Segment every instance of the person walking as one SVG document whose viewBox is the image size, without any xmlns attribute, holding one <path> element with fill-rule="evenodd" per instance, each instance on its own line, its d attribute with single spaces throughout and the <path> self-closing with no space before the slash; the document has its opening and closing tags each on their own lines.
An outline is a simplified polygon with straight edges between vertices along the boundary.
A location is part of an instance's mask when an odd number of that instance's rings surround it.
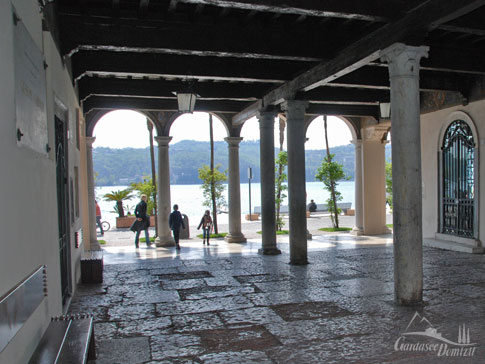
<svg viewBox="0 0 485 364">
<path fill-rule="evenodd" d="M 213 224 L 212 219 L 210 215 L 210 210 L 206 210 L 205 213 L 201 219 L 199 226 L 197 227 L 198 231 L 202 226 L 203 234 L 203 243 L 205 246 L 205 239 L 207 239 L 207 245 L 210 245 L 209 241 L 210 235 L 210 233 L 212 229 Z"/>
<path fill-rule="evenodd" d="M 179 240 L 180 227 L 184 228 L 185 230 L 184 222 L 181 214 L 178 210 L 178 206 L 176 203 L 173 207 L 174 211 L 170 214 L 169 219 L 169 224 L 170 228 L 173 232 L 173 236 L 175 241 L 177 251 L 178 250 L 180 249 Z"/>
<path fill-rule="evenodd" d="M 96 223 L 99 228 L 100 228 L 100 233 L 103 237 L 104 233 L 101 220 L 102 216 L 101 214 L 101 210 L 96 200 L 95 199 L 96 215 Z"/>
<path fill-rule="evenodd" d="M 135 216 L 136 218 L 130 229 L 136 233 L 135 238 L 135 247 L 139 249 L 139 238 L 140 232 L 144 230 L 145 234 L 147 247 L 151 246 L 148 229 L 150 225 L 150 217 L 147 213 L 147 195 L 143 194 L 139 197 L 141 197 L 141 201 L 136 205 L 135 212 Z"/>
</svg>

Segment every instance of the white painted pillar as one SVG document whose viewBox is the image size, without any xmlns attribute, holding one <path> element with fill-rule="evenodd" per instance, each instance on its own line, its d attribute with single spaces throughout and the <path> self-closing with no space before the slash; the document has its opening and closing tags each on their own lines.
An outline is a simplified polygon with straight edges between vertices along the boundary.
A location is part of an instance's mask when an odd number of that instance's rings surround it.
<svg viewBox="0 0 485 364">
<path fill-rule="evenodd" d="M 168 222 L 171 209 L 170 175 L 169 158 L 169 144 L 172 138 L 168 136 L 156 136 L 155 139 L 158 144 L 158 182 L 157 186 L 158 206 L 158 236 L 155 242 L 157 247 L 170 247 L 175 245 Z"/>
<path fill-rule="evenodd" d="M 297 100 L 287 100 L 281 105 L 287 116 L 287 138 L 288 160 L 288 189 L 289 211 L 289 233 L 290 255 L 290 264 L 301 265 L 308 264 L 307 251 L 307 230 L 306 207 L 305 148 L 304 148 L 306 136 L 305 133 L 305 112 L 308 102 Z"/>
<path fill-rule="evenodd" d="M 421 167 L 420 114 L 419 81 L 420 58 L 427 57 L 428 47 L 412 47 L 397 43 L 384 50 L 382 59 L 389 64 L 391 92 L 391 106 L 393 182 L 393 218 L 394 240 L 394 270 L 395 298 L 397 303 L 404 305 L 422 302 L 423 279 L 422 234 L 422 190 Z"/>
<path fill-rule="evenodd" d="M 362 210 L 363 234 L 368 235 L 377 235 L 391 233 L 386 224 L 385 158 L 385 146 L 387 143 L 386 136 L 390 126 L 380 125 L 375 125 L 362 129 L 362 136 L 363 140 L 362 147 Z"/>
<path fill-rule="evenodd" d="M 229 232 L 225 239 L 228 243 L 240 243 L 248 241 L 241 232 L 241 210 L 240 187 L 239 151 L 239 144 L 243 138 L 239 137 L 228 137 L 224 139 L 228 143 L 229 165 L 229 186 L 228 190 L 229 206 Z"/>
<path fill-rule="evenodd" d="M 260 111 L 257 116 L 260 124 L 260 159 L 261 191 L 261 208 L 262 230 L 262 248 L 258 250 L 260 254 L 267 255 L 275 255 L 282 253 L 277 247 L 276 240 L 276 229 L 275 196 L 275 168 L 274 145 L 274 123 L 276 115 L 275 112 L 266 112 Z"/>
<path fill-rule="evenodd" d="M 355 225 L 352 230 L 352 234 L 357 235 L 363 234 L 363 211 L 362 188 L 362 139 L 357 139 L 352 141 L 355 147 L 355 171 L 354 175 L 355 193 L 355 200 L 354 204 L 355 216 Z"/>
<path fill-rule="evenodd" d="M 96 138 L 94 137 L 86 137 L 86 153 L 88 188 L 88 198 L 89 226 L 89 246 L 84 248 L 87 250 L 101 250 L 100 245 L 97 240 L 96 225 L 95 221 L 96 221 L 95 194 L 94 172 L 93 163 L 93 144 Z"/>
</svg>

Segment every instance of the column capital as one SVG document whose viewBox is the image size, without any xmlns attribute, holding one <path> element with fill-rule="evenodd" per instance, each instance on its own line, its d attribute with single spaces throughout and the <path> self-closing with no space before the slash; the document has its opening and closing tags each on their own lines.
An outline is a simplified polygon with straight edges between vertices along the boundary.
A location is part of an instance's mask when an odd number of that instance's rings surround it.
<svg viewBox="0 0 485 364">
<path fill-rule="evenodd" d="M 267 120 L 270 119 L 274 121 L 278 113 L 276 112 L 278 111 L 272 110 L 267 111 L 265 110 L 259 110 L 256 114 L 256 116 L 259 121 L 263 120 Z"/>
<path fill-rule="evenodd" d="M 423 57 L 428 57 L 429 46 L 408 46 L 402 43 L 396 43 L 382 51 L 381 60 L 389 64 L 389 71 L 390 77 L 409 76 L 419 76 L 419 69 L 420 59 Z"/>
<path fill-rule="evenodd" d="M 240 143 L 243 139 L 242 137 L 227 137 L 223 139 L 228 143 L 229 148 L 230 147 L 238 147 Z"/>
<path fill-rule="evenodd" d="M 288 120 L 291 119 L 304 117 L 305 111 L 308 106 L 308 101 L 306 100 L 285 100 L 281 105 L 281 109 L 287 114 L 288 118 Z"/>
<path fill-rule="evenodd" d="M 86 136 L 85 139 L 87 147 L 92 148 L 93 146 L 94 141 L 95 143 L 96 137 L 90 137 Z"/>
<path fill-rule="evenodd" d="M 159 147 L 165 146 L 168 147 L 168 145 L 172 139 L 172 137 L 170 136 L 155 136 L 154 138 L 156 142 L 157 142 Z"/>
<path fill-rule="evenodd" d="M 384 144 L 386 144 L 387 140 L 386 141 L 387 132 L 388 134 L 390 128 L 387 126 L 376 125 L 374 126 L 373 126 L 362 129 L 362 135 L 363 137 L 361 141 L 380 142 Z"/>
</svg>

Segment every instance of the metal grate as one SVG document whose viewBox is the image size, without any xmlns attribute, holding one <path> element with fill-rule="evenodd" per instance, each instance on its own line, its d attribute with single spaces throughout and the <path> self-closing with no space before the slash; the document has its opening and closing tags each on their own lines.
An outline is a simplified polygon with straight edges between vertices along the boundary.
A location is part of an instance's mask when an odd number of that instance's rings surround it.
<svg viewBox="0 0 485 364">
<path fill-rule="evenodd" d="M 468 124 L 461 120 L 456 120 L 447 129 L 443 142 L 442 151 L 443 154 L 442 165 L 443 170 L 442 179 L 443 192 L 442 197 L 442 233 L 468 237 L 473 237 L 474 233 L 474 219 L 475 209 L 474 205 L 475 191 L 475 162 L 474 153 L 475 145 L 472 132 Z"/>
</svg>

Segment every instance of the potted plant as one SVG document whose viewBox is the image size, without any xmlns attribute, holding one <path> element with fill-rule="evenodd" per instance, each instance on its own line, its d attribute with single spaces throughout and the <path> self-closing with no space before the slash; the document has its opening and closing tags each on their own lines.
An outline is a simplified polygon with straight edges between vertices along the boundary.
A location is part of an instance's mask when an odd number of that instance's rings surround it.
<svg viewBox="0 0 485 364">
<path fill-rule="evenodd" d="M 134 197 L 131 193 L 132 193 L 132 189 L 127 189 L 123 190 L 112 191 L 104 195 L 105 201 L 112 201 L 116 202 L 115 206 L 115 210 L 119 216 L 116 220 L 116 227 L 126 227 L 126 222 L 124 222 L 125 218 L 124 210 L 123 201 L 130 200 Z"/>
</svg>

